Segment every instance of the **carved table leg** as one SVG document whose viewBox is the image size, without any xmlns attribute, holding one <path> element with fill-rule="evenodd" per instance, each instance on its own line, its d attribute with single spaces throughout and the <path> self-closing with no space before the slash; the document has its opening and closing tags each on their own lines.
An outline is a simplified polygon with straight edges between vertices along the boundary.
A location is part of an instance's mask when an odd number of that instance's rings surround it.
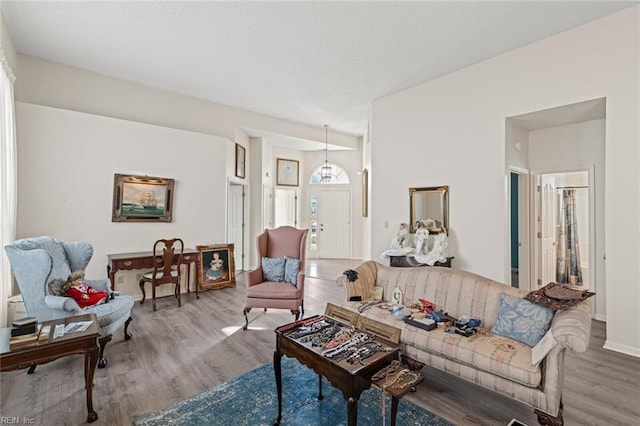
<svg viewBox="0 0 640 426">
<path fill-rule="evenodd" d="M 93 379 L 95 368 L 100 353 L 97 345 L 91 348 L 90 350 L 85 353 L 85 377 L 86 399 L 88 413 L 87 418 L 87 422 L 90 423 L 95 421 L 99 418 L 93 408 L 92 397 Z"/>
<path fill-rule="evenodd" d="M 98 339 L 100 347 L 99 355 L 99 359 L 97 364 L 99 369 L 100 368 L 104 368 L 106 367 L 108 362 L 104 356 L 104 351 L 106 344 L 112 340 L 112 335 L 108 335 Z"/>
<path fill-rule="evenodd" d="M 358 399 L 352 396 L 348 400 L 347 405 L 347 409 L 348 425 L 351 426 L 357 426 L 357 421 L 358 413 L 357 411 Z"/>
<path fill-rule="evenodd" d="M 145 286 L 144 285 L 145 283 L 143 279 L 142 278 L 139 282 L 139 286 L 143 296 L 140 302 L 140 304 L 143 304 L 146 298 Z"/>
<path fill-rule="evenodd" d="M 278 407 L 278 415 L 276 420 L 274 420 L 273 425 L 276 426 L 280 425 L 280 422 L 282 418 L 282 391 L 281 368 L 281 356 L 277 349 L 274 353 L 273 363 L 276 382 L 277 391 Z"/>
<path fill-rule="evenodd" d="M 391 426 L 395 426 L 396 424 L 396 420 L 398 408 L 399 399 L 397 397 L 393 396 L 392 397 L 391 416 Z"/>
</svg>

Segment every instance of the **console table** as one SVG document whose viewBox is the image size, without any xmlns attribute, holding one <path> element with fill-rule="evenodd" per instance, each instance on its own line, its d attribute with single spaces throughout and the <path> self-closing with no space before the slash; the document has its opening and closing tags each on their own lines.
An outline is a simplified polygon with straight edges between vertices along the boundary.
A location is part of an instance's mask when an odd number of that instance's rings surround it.
<svg viewBox="0 0 640 426">
<path fill-rule="evenodd" d="M 413 267 L 430 266 L 426 264 L 419 263 L 411 256 L 404 255 L 398 256 L 390 256 L 390 267 Z M 433 266 L 447 267 L 451 269 L 451 262 L 454 257 L 453 256 L 445 258 L 448 260 L 442 262 L 440 261 L 435 262 Z"/>
<path fill-rule="evenodd" d="M 108 260 L 107 269 L 107 273 L 112 285 L 112 289 L 115 289 L 115 275 L 118 270 L 153 269 L 153 251 L 146 252 L 116 253 L 107 255 Z M 187 264 L 187 291 L 190 292 L 190 267 L 191 263 L 199 264 L 199 258 L 198 251 L 193 249 L 184 249 L 183 254 L 183 264 Z M 140 285 L 143 296 L 143 302 L 145 297 L 144 285 Z M 196 293 L 196 297 L 199 298 L 197 283 L 195 286 Z M 174 260 L 177 261 L 177 253 Z"/>
<path fill-rule="evenodd" d="M 87 422 L 91 423 L 99 418 L 93 407 L 92 398 L 93 378 L 95 369 L 99 356 L 99 348 L 97 340 L 99 336 L 98 320 L 95 314 L 86 314 L 42 322 L 42 326 L 51 325 L 49 340 L 35 342 L 31 345 L 10 350 L 10 328 L 4 328 L 0 330 L 0 371 L 8 371 L 26 368 L 30 368 L 29 372 L 32 372 L 36 365 L 46 363 L 65 356 L 77 354 L 85 355 L 84 371 L 87 411 L 88 409 Z M 53 339 L 56 324 L 66 324 L 82 321 L 93 321 L 87 330 L 65 334 L 61 337 Z"/>
</svg>

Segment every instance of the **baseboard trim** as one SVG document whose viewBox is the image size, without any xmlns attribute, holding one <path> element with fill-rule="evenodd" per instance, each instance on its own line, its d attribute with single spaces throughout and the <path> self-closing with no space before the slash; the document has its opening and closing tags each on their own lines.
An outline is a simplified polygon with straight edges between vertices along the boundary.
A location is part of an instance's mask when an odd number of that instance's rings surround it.
<svg viewBox="0 0 640 426">
<path fill-rule="evenodd" d="M 603 348 L 617 352 L 640 358 L 640 348 L 638 348 L 611 342 L 607 340 L 603 346 Z"/>
</svg>

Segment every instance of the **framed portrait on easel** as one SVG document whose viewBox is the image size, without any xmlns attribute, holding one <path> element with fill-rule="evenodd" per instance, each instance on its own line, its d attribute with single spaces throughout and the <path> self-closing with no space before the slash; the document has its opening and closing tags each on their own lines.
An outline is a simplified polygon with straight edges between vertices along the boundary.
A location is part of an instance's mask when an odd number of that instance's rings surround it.
<svg viewBox="0 0 640 426">
<path fill-rule="evenodd" d="M 198 251 L 199 261 L 199 268 L 197 272 L 197 280 L 198 292 L 221 288 L 232 287 L 236 286 L 235 277 L 234 244 L 200 245 L 195 247 Z"/>
</svg>

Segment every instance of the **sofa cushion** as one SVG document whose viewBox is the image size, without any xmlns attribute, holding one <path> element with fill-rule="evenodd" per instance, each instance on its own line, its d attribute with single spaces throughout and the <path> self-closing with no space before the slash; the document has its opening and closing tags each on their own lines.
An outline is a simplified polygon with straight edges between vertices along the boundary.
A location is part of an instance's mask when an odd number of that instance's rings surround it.
<svg viewBox="0 0 640 426">
<path fill-rule="evenodd" d="M 286 257 L 281 257 L 275 258 L 263 257 L 261 263 L 263 275 L 265 281 L 279 282 L 283 282 L 285 277 L 285 269 Z"/>
<path fill-rule="evenodd" d="M 493 333 L 508 337 L 531 346 L 535 346 L 546 333 L 550 327 L 554 312 L 553 310 L 547 307 L 533 303 L 506 293 L 501 293 L 500 298 L 499 307 L 495 326 L 491 330 Z"/>
<path fill-rule="evenodd" d="M 442 328 L 428 331 L 407 324 L 403 321 L 397 319 L 386 310 L 374 306 L 360 314 L 380 322 L 388 324 L 401 329 L 401 341 L 404 345 L 413 347 L 446 359 L 450 362 L 456 364 L 462 364 L 521 384 L 528 387 L 536 387 L 540 385 L 542 376 L 540 366 L 531 366 L 531 347 L 511 339 L 488 332 L 484 332 L 468 338 L 455 334 L 446 333 Z M 359 302 L 344 302 L 343 306 L 357 312 Z"/>
</svg>

